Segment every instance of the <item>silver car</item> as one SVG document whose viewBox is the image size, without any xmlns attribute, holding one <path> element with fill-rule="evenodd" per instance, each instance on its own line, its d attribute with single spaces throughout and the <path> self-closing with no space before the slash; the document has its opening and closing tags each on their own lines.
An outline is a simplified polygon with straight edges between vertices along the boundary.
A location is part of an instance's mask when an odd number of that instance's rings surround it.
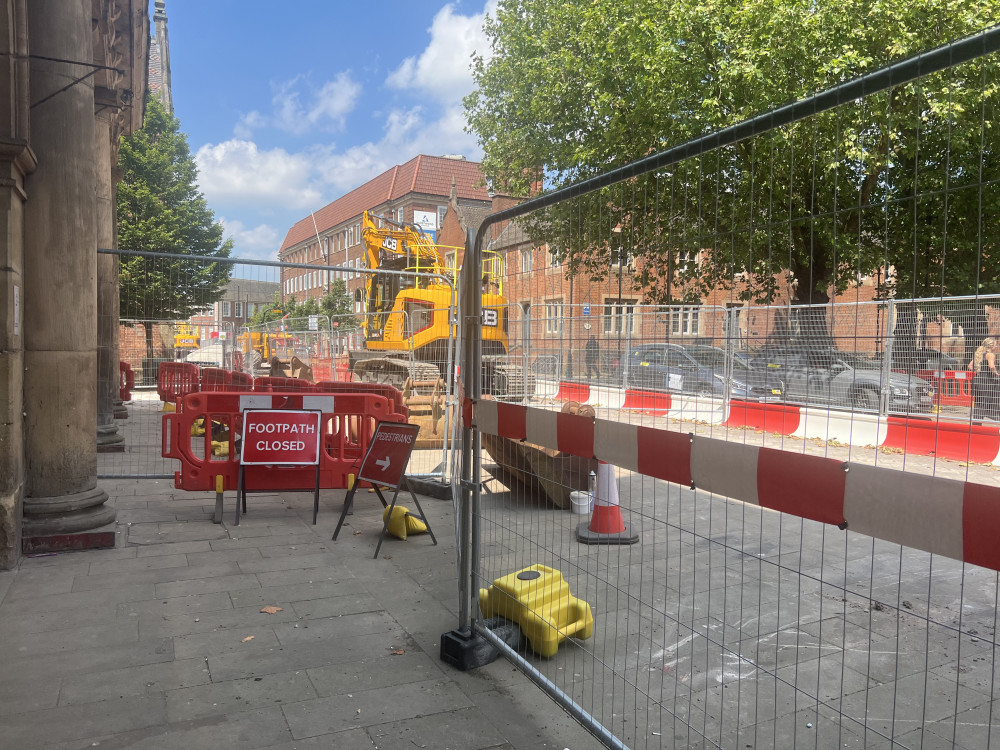
<svg viewBox="0 0 1000 750">
<path fill-rule="evenodd" d="M 785 399 L 806 404 L 817 404 L 846 407 L 856 411 L 879 411 L 882 373 L 878 366 L 857 355 L 832 349 L 777 349 L 760 351 L 750 363 L 754 369 L 765 369 L 780 375 L 785 385 Z M 888 382 L 888 411 L 898 413 L 927 413 L 933 407 L 933 388 L 927 381 L 912 375 L 890 372 Z"/>
</svg>

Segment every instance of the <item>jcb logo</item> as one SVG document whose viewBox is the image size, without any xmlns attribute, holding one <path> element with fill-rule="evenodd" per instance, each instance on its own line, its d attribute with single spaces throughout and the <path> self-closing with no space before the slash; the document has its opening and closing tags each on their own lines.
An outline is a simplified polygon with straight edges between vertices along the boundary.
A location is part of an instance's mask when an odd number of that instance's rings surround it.
<svg viewBox="0 0 1000 750">
<path fill-rule="evenodd" d="M 395 252 L 397 249 L 397 245 L 398 241 L 394 238 L 387 237 L 383 239 L 382 246 L 385 249 Z"/>
<path fill-rule="evenodd" d="M 497 327 L 499 320 L 499 315 L 497 309 L 485 308 L 482 312 L 482 326 Z"/>
</svg>

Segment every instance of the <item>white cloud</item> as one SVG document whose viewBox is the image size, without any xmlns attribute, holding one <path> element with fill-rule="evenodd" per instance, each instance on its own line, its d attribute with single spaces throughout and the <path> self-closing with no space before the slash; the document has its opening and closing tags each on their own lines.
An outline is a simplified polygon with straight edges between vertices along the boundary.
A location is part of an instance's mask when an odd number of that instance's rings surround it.
<svg viewBox="0 0 1000 750">
<path fill-rule="evenodd" d="M 387 78 L 387 85 L 399 89 L 416 89 L 446 104 L 457 103 L 472 90 L 471 60 L 473 53 L 488 54 L 487 40 L 482 28 L 485 15 L 495 13 L 496 0 L 490 0 L 481 13 L 465 16 L 456 13 L 452 4 L 445 5 L 436 15 L 430 28 L 431 40 L 420 56 L 407 58 Z"/>
<path fill-rule="evenodd" d="M 361 85 L 353 79 L 349 72 L 341 72 L 333 80 L 327 81 L 317 89 L 310 87 L 308 77 L 300 75 L 276 86 L 272 99 L 273 111 L 272 115 L 265 115 L 256 110 L 243 114 L 233 131 L 237 138 L 250 139 L 254 131 L 269 126 L 297 135 L 302 135 L 314 130 L 338 131 L 343 129 L 347 115 L 352 112 L 362 91 Z"/>
<path fill-rule="evenodd" d="M 233 257 L 275 260 L 284 234 L 269 225 L 263 223 L 255 227 L 247 227 L 240 220 L 221 218 L 224 228 L 224 236 L 233 239 L 234 243 Z"/>
<path fill-rule="evenodd" d="M 302 209 L 315 207 L 321 199 L 320 190 L 315 186 L 312 169 L 313 159 L 309 153 L 291 154 L 280 148 L 262 151 L 252 141 L 234 139 L 218 144 L 208 144 L 200 148 L 194 156 L 199 172 L 199 185 L 211 206 L 238 206 L 242 209 L 270 210 L 275 209 Z"/>
</svg>

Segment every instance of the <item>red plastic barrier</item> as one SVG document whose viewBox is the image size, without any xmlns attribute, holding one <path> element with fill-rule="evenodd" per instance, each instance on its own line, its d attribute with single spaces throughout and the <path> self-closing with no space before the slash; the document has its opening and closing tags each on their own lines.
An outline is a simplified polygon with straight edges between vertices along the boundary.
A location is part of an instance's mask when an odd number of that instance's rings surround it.
<svg viewBox="0 0 1000 750">
<path fill-rule="evenodd" d="M 350 367 L 349 357 L 343 356 L 337 359 L 334 366 L 337 380 L 343 382 L 348 382 L 352 380 L 352 373 Z"/>
<path fill-rule="evenodd" d="M 672 404 L 670 393 L 639 390 L 626 390 L 622 410 L 628 410 L 657 413 L 669 411 Z"/>
<path fill-rule="evenodd" d="M 408 419 L 408 408 L 403 404 L 401 391 L 389 384 L 344 382 L 334 381 L 322 381 L 315 384 L 314 390 L 323 393 L 372 393 L 384 396 L 389 400 L 394 414 L 401 415 L 404 420 Z"/>
<path fill-rule="evenodd" d="M 801 412 L 798 406 L 764 402 L 748 402 L 733 400 L 730 404 L 729 415 L 723 425 L 729 427 L 748 427 L 772 434 L 791 435 L 798 429 L 801 418 Z"/>
<path fill-rule="evenodd" d="M 166 403 L 174 403 L 180 398 L 200 390 L 200 374 L 196 364 L 181 362 L 164 362 L 159 364 L 157 384 L 157 392 L 160 399 Z"/>
<path fill-rule="evenodd" d="M 560 382 L 558 392 L 554 399 L 564 401 L 573 401 L 581 403 L 585 403 L 589 400 L 590 392 L 590 386 L 586 384 L 567 382 Z"/>
<path fill-rule="evenodd" d="M 229 391 L 231 380 L 230 372 L 222 368 L 210 367 L 205 367 L 201 369 L 201 391 L 208 392 Z"/>
<path fill-rule="evenodd" d="M 954 405 L 968 407 L 973 407 L 972 381 L 975 377 L 975 371 L 957 371 L 947 370 L 943 371 L 927 370 L 916 371 L 916 375 L 932 384 L 934 388 L 934 403 L 940 405 Z"/>
<path fill-rule="evenodd" d="M 325 360 L 320 360 L 316 359 L 311 362 L 311 367 L 313 378 L 317 381 L 328 380 L 332 379 L 333 373 L 333 368 L 329 359 Z"/>
<path fill-rule="evenodd" d="M 131 392 L 135 386 L 135 375 L 129 363 L 124 361 L 120 361 L 120 377 L 119 398 L 123 401 L 127 401 L 131 400 Z"/>
<path fill-rule="evenodd" d="M 991 463 L 1000 455 L 1000 429 L 994 425 L 977 425 L 964 422 L 939 421 L 931 419 L 896 417 L 889 416 L 887 420 L 886 435 L 881 447 L 897 448 L 908 454 L 930 455 L 962 462 Z"/>
<path fill-rule="evenodd" d="M 174 474 L 175 488 L 191 491 L 215 491 L 216 477 L 222 476 L 224 490 L 235 490 L 238 484 L 239 464 L 236 441 L 241 439 L 242 425 L 241 399 L 256 395 L 218 392 L 200 392 L 185 396 L 178 402 L 178 412 L 163 414 L 161 456 L 181 461 L 181 469 Z M 368 393 L 339 393 L 332 399 L 335 412 L 323 411 L 319 473 L 321 489 L 347 489 L 348 475 L 356 473 L 374 432 L 377 421 L 403 422 L 404 418 L 391 412 L 390 403 L 384 396 Z M 296 466 L 292 467 L 246 465 L 243 472 L 248 490 L 312 490 L 316 477 L 316 466 Z M 270 407 L 277 409 L 294 409 L 309 408 L 325 396 L 316 394 L 272 393 Z M 213 426 L 202 435 L 192 437 L 192 427 L 198 418 Z M 213 436 L 216 442 L 229 441 L 228 455 L 213 455 Z"/>
<path fill-rule="evenodd" d="M 245 372 L 234 371 L 230 373 L 230 382 L 228 390 L 232 392 L 247 392 L 252 391 L 254 386 L 253 377 Z"/>
<path fill-rule="evenodd" d="M 259 392 L 275 392 L 280 393 L 303 392 L 309 392 L 314 390 L 314 386 L 311 382 L 298 378 L 271 376 L 262 376 L 254 379 L 253 384 L 253 390 Z"/>
</svg>

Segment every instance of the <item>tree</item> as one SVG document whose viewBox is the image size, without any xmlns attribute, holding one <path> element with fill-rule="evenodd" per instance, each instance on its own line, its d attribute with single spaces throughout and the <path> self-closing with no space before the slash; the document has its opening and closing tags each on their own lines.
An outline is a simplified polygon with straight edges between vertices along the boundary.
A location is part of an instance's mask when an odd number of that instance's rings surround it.
<svg viewBox="0 0 1000 750">
<path fill-rule="evenodd" d="M 148 321 L 184 319 L 220 299 L 231 272 L 231 264 L 206 262 L 210 258 L 229 258 L 233 243 L 231 239 L 223 240 L 223 229 L 197 188 L 197 170 L 178 120 L 167 112 L 157 99 L 147 101 L 144 127 L 122 140 L 119 159 L 122 176 L 117 188 L 117 225 L 120 246 L 128 250 L 180 253 L 199 259 L 190 261 L 124 256 L 120 266 L 120 309 L 122 317 Z M 147 357 L 153 357 L 152 326 L 146 325 Z"/>
<path fill-rule="evenodd" d="M 322 315 L 331 318 L 332 325 L 340 330 L 349 330 L 357 328 L 359 324 L 353 313 L 352 299 L 348 292 L 346 284 L 342 279 L 335 279 L 331 282 L 329 292 L 319 299 L 311 297 L 300 305 L 293 295 L 283 300 L 277 291 L 271 304 L 257 310 L 247 323 L 252 326 L 284 319 L 289 320 L 290 330 L 306 330 L 308 326 L 308 315 Z"/>
<path fill-rule="evenodd" d="M 998 69 L 994 54 L 679 163 L 659 173 L 640 176 L 522 219 L 537 241 L 547 242 L 566 258 L 570 272 L 605 278 L 621 241 L 638 263 L 645 298 L 667 303 L 721 286 L 743 299 L 769 304 L 787 282 L 795 304 L 823 303 L 880 268 L 892 268 L 889 292 L 899 297 L 1000 293 L 995 247 L 987 240 L 998 235 L 1000 130 L 995 127 Z M 974 33 L 1000 20 L 999 0 L 953 0 L 947 3 L 855 0 L 829 4 L 787 0 L 655 0 L 564 2 L 560 0 L 499 0 L 496 15 L 485 22 L 492 55 L 474 58 L 475 91 L 464 100 L 468 126 L 484 147 L 483 173 L 499 189 L 525 197 L 536 185 L 561 188 L 834 86 L 902 58 Z M 826 324 L 814 319 L 814 334 L 825 336 Z M 700 264 L 683 262 L 694 253 L 705 256 Z"/>
</svg>

